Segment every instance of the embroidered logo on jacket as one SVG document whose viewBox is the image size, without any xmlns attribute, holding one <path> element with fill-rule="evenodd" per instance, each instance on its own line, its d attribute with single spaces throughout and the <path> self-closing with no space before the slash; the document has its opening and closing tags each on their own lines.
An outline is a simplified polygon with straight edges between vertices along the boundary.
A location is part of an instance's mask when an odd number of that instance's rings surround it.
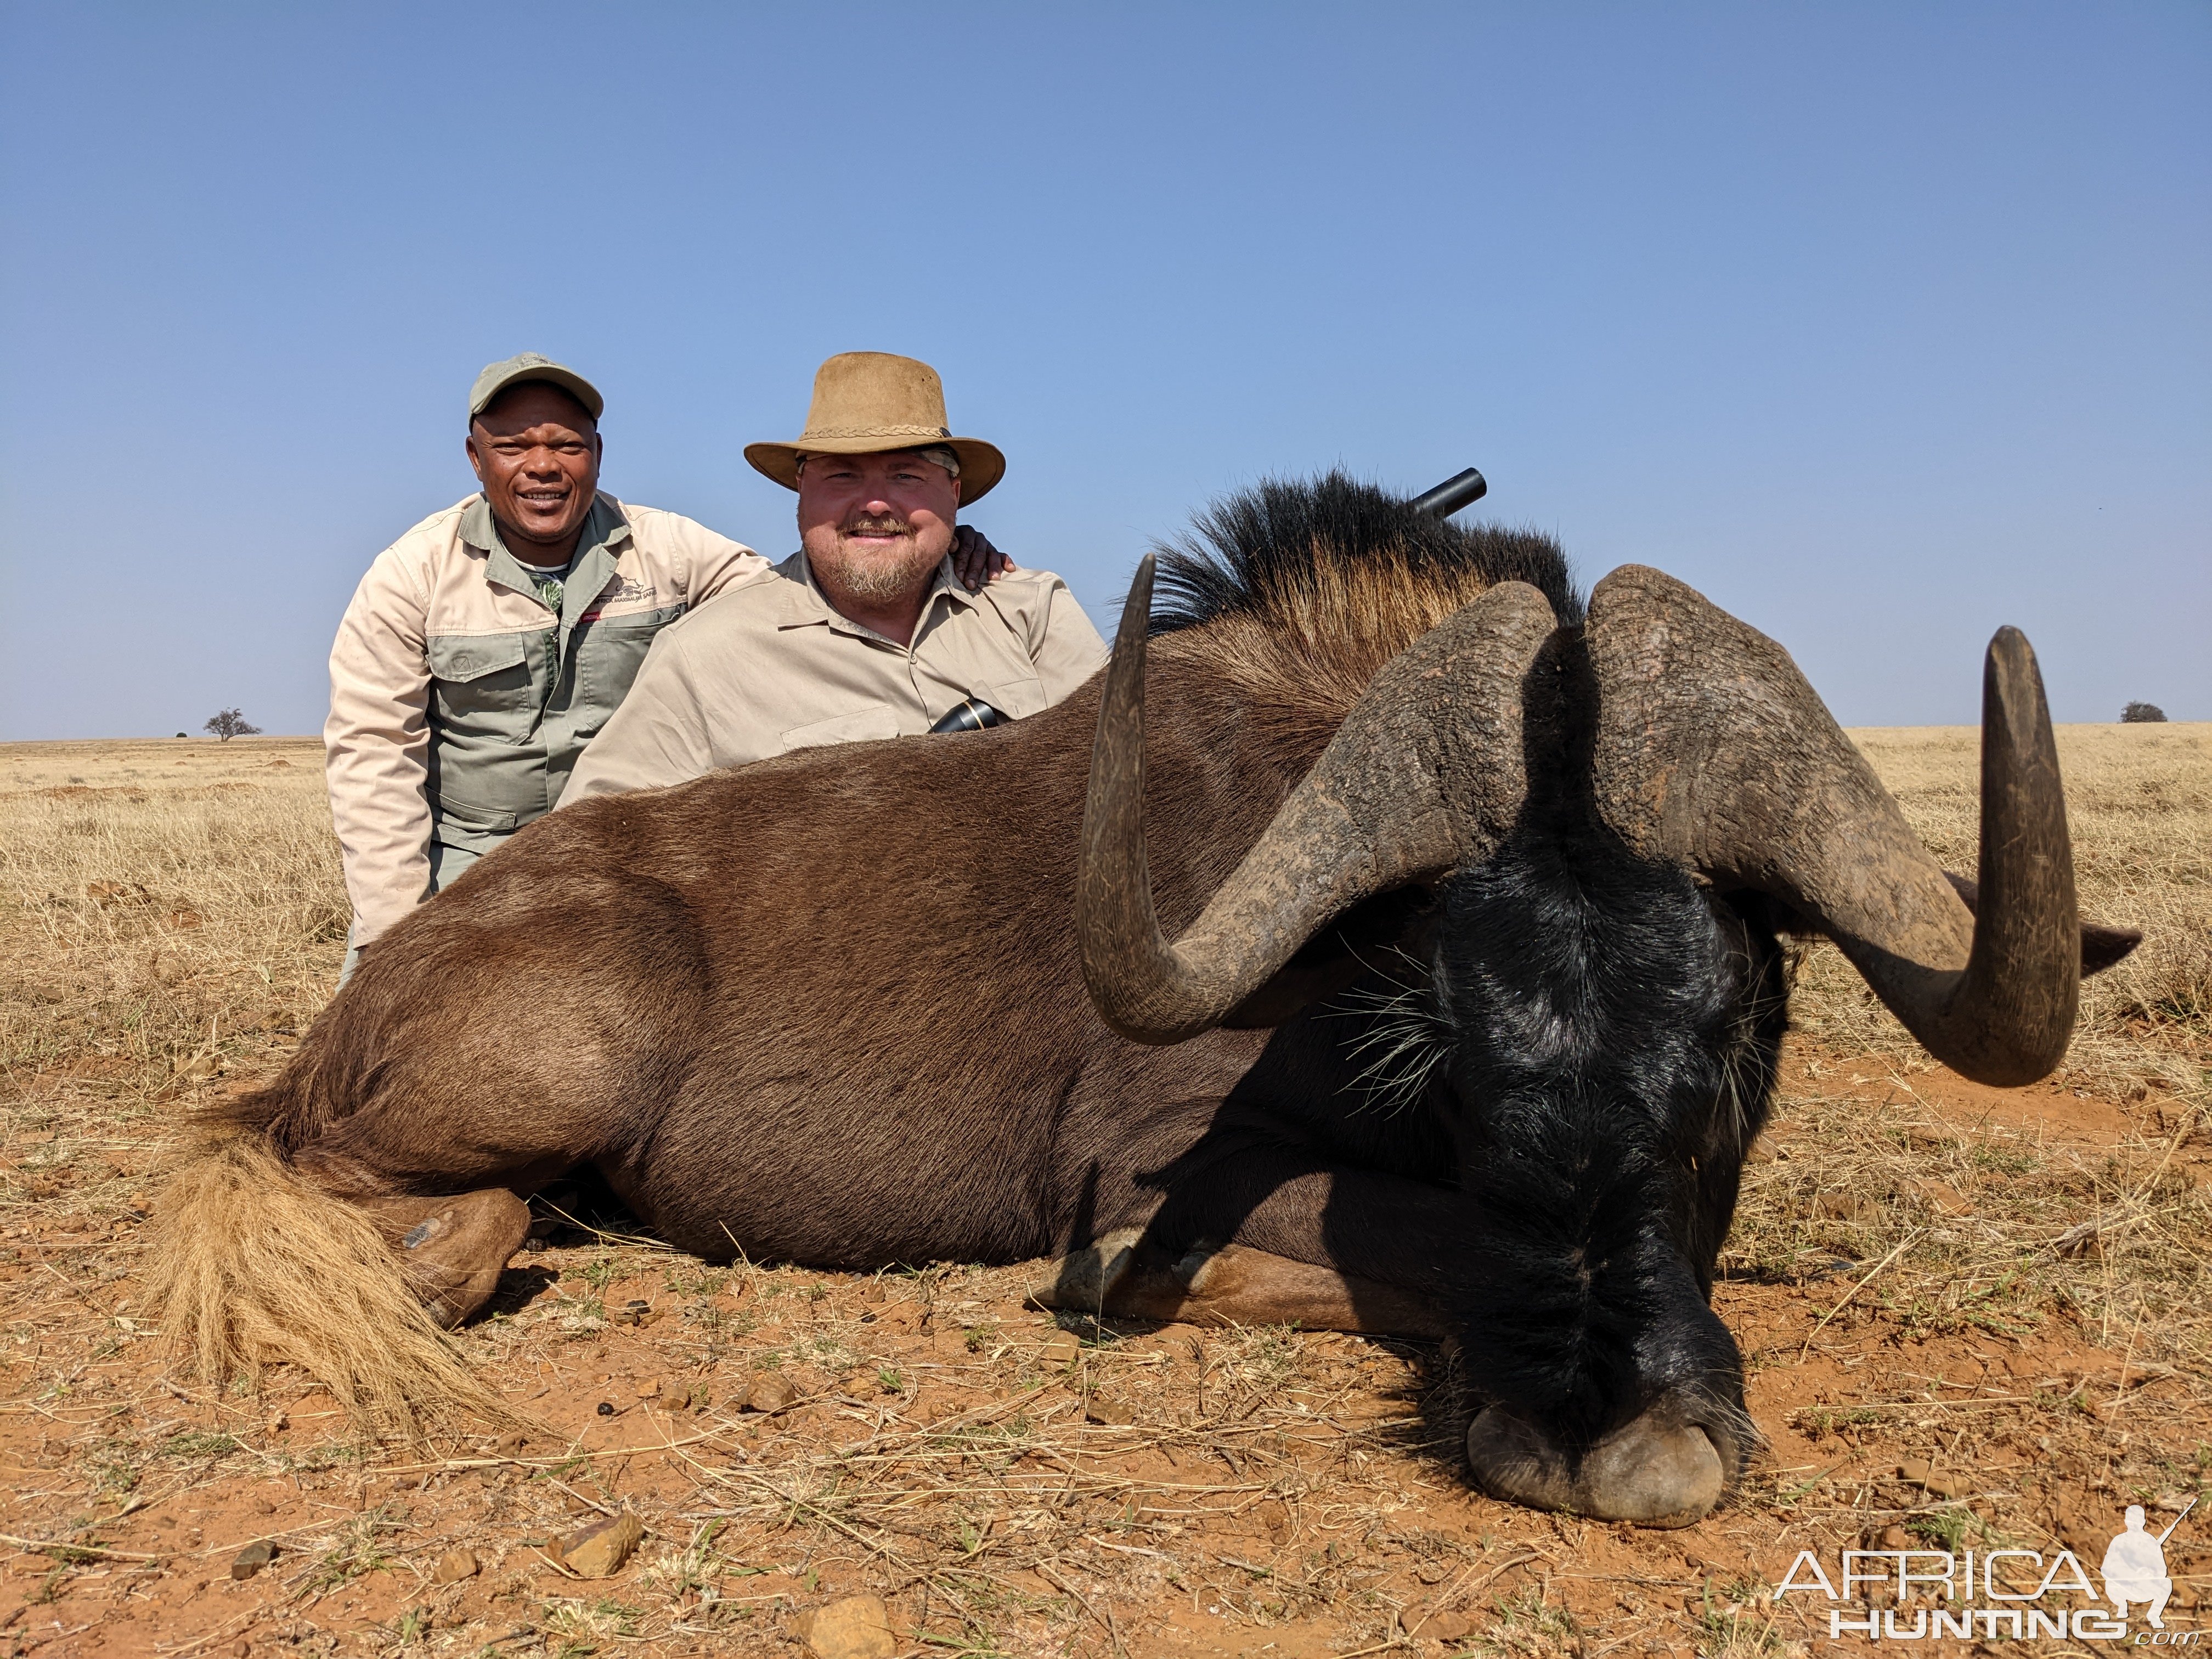
<svg viewBox="0 0 2212 1659">
<path fill-rule="evenodd" d="M 622 605 L 640 605 L 653 603 L 657 597 L 657 589 L 654 584 L 626 575 L 615 579 L 579 619 L 586 622 L 598 619 L 607 607 Z"/>
</svg>

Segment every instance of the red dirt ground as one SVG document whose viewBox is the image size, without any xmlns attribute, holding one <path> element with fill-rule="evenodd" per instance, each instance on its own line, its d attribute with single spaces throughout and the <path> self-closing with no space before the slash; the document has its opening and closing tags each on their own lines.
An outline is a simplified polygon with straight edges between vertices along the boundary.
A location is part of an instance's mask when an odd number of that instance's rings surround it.
<svg viewBox="0 0 2212 1659">
<path fill-rule="evenodd" d="M 715 1288 L 686 1259 L 563 1232 L 508 1273 L 507 1335 L 484 1339 L 485 1364 L 542 1431 L 418 1453 L 358 1446 L 328 1398 L 275 1377 L 258 1398 L 178 1385 L 134 1311 L 132 1265 L 152 1178 L 128 1150 L 70 1165 L 116 1193 L 74 1236 L 0 1237 L 11 1340 L 0 1376 L 0 1487 L 6 1494 L 0 1652 L 63 1656 L 801 1652 L 807 1611 L 861 1592 L 885 1597 L 902 1652 L 1214 1654 L 1760 1652 L 1826 1638 L 1825 1608 L 1765 1595 L 1797 1550 L 1929 1538 L 1954 1516 L 1966 1536 L 2074 1547 L 2093 1565 L 2126 1501 L 2175 1508 L 2203 1484 L 2212 1426 L 2191 1379 L 2079 1316 L 1936 1328 L 1886 1301 L 1879 1250 L 1785 1272 L 1733 1266 L 1717 1301 L 1747 1355 L 1751 1406 L 1771 1452 L 1736 1501 L 1681 1533 L 1638 1532 L 1500 1505 L 1464 1486 L 1448 1358 L 1421 1346 L 1321 1334 L 1228 1333 L 1152 1325 L 1091 1332 L 1074 1358 L 1047 1348 L 1060 1327 L 1022 1304 L 1022 1269 L 885 1277 L 743 1271 Z M 1867 1135 L 1931 1152 L 1929 1176 L 1828 1206 L 1847 1220 L 1869 1202 L 1941 1226 L 1990 1202 L 1948 1178 L 1935 1151 L 2003 1146 L 2050 1170 L 2158 1159 L 2159 1190 L 2202 1190 L 2212 1147 L 2160 1097 L 2118 1103 L 2058 1084 L 2010 1091 L 1793 1048 L 1790 1091 L 1848 1098 Z M 549 1543 L 622 1506 L 644 1519 L 646 1543 L 614 1578 L 579 1581 L 555 1561 Z M 2169 1543 L 2179 1627 L 2212 1605 L 2212 1515 Z M 1808 1139 L 1786 1101 L 1753 1170 L 1843 1157 L 1850 1137 Z M 774 1416 L 736 1409 L 771 1353 L 802 1397 Z M 592 1297 L 608 1311 L 644 1303 L 638 1325 L 553 1315 Z M 440 1585 L 435 1564 L 457 1545 L 475 1552 L 481 1571 Z M 242 1547 L 275 1542 L 276 1562 L 249 1580 L 230 1576 Z M 1909 1459 L 1930 1464 L 1924 1486 L 1898 1478 Z M 2051 1215 L 2052 1235 L 2094 1207 Z"/>
</svg>

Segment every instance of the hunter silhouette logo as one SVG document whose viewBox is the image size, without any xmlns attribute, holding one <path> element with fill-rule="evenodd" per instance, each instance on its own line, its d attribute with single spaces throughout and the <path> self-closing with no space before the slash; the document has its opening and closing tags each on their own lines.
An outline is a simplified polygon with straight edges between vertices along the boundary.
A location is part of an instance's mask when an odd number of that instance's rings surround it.
<svg viewBox="0 0 2212 1659">
<path fill-rule="evenodd" d="M 1874 1640 L 1977 1639 L 1984 1642 L 2051 1638 L 2111 1643 L 2129 1638 L 2129 1608 L 2141 1607 L 2149 1629 L 2135 1633 L 2131 1645 L 2195 1646 L 2202 1632 L 2167 1632 L 2162 1616 L 2174 1588 L 2164 1558 L 2164 1545 L 2197 1504 L 2194 1498 L 2161 1533 L 2148 1531 L 2142 1506 L 2130 1506 L 2100 1563 L 2105 1589 L 2102 1598 L 2081 1563 L 2069 1549 L 2051 1553 L 2014 1548 L 1961 1552 L 1906 1548 L 1840 1551 L 1833 1579 L 1811 1549 L 1800 1551 L 1771 1596 L 1778 1605 L 1793 1593 L 1817 1594 L 1829 1601 L 1827 1634 L 1832 1640 L 1855 1635 Z"/>
<path fill-rule="evenodd" d="M 2124 1514 L 2125 1529 L 2110 1542 L 2100 1565 L 2108 1599 L 2113 1603 L 2115 1618 L 2125 1619 L 2130 1603 L 2147 1603 L 2147 1618 L 2153 1629 L 2164 1630 L 2162 1614 L 2173 1587 L 2166 1568 L 2162 1547 L 2197 1502 L 2194 1498 L 2169 1527 L 2154 1537 L 2147 1530 L 2144 1510 L 2141 1505 L 2130 1506 Z"/>
</svg>

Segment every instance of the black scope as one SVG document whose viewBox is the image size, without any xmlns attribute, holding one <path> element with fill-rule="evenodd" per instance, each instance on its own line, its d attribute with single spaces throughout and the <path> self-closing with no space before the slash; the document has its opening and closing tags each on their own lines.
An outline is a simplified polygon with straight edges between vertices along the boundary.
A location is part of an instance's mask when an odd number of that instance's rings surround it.
<svg viewBox="0 0 2212 1659">
<path fill-rule="evenodd" d="M 1487 483 L 1480 471 L 1470 467 L 1423 494 L 1409 503 L 1416 512 L 1438 520 L 1446 519 L 1481 498 L 1486 492 Z"/>
<path fill-rule="evenodd" d="M 931 735 L 976 730 L 1005 724 L 1009 717 L 988 703 L 971 698 L 964 699 L 928 728 Z"/>
</svg>

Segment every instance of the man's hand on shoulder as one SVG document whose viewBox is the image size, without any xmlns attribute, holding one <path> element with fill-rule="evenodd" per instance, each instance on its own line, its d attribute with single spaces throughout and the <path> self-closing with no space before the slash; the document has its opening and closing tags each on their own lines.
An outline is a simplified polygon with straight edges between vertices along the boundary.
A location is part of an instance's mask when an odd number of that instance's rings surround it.
<svg viewBox="0 0 2212 1659">
<path fill-rule="evenodd" d="M 993 546 L 985 534 L 970 525 L 957 526 L 951 554 L 956 576 L 969 592 L 980 592 L 988 580 L 995 580 L 1018 567 L 1011 558 Z"/>
</svg>

